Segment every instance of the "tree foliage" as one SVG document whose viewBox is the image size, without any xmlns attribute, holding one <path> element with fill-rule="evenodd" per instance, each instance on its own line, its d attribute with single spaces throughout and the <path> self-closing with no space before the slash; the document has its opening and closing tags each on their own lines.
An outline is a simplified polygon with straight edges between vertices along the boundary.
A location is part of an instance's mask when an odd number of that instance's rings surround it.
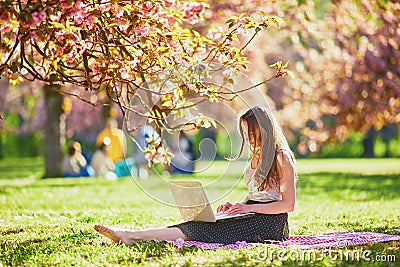
<svg viewBox="0 0 400 267">
<path fill-rule="evenodd" d="M 343 0 L 338 6 L 334 19 L 341 28 L 332 29 L 335 33 L 336 46 L 344 53 L 351 55 L 350 60 L 340 62 L 339 68 L 340 72 L 336 79 L 334 90 L 327 92 L 322 101 L 333 108 L 327 113 L 335 116 L 337 125 L 336 130 L 340 135 L 345 125 L 347 129 L 365 132 L 371 126 L 378 130 L 388 124 L 400 124 L 400 46 L 400 33 L 399 29 L 400 21 L 400 4 L 392 2 L 382 3 L 378 2 L 374 5 L 367 1 L 362 1 L 358 6 L 356 3 L 350 4 Z"/>
<path fill-rule="evenodd" d="M 105 96 L 112 99 L 127 113 L 143 119 L 143 123 L 150 122 L 161 129 L 174 130 L 184 124 L 188 127 L 209 126 L 214 122 L 208 117 L 191 113 L 190 108 L 203 101 L 231 100 L 239 93 L 231 87 L 237 73 L 247 68 L 250 76 L 256 80 L 287 74 L 283 63 L 272 71 L 268 67 L 280 58 L 289 61 L 294 77 L 290 79 L 275 79 L 267 84 L 266 92 L 273 100 L 280 121 L 295 134 L 299 131 L 309 147 L 317 148 L 329 139 L 343 141 L 354 131 L 365 133 L 371 126 L 378 130 L 387 125 L 400 123 L 399 111 L 400 107 L 399 3 L 395 1 L 378 1 L 374 4 L 364 0 L 356 1 L 301 1 L 293 0 L 264 2 L 256 0 L 209 0 L 200 2 L 184 1 L 18 1 L 5 1 L 0 4 L 0 52 L 2 73 L 12 80 L 37 79 L 50 83 L 71 83 L 98 93 L 97 100 L 82 98 L 92 104 L 102 104 Z M 268 28 L 277 24 L 281 27 L 279 32 L 272 31 L 257 38 L 262 29 Z M 64 93 L 81 96 L 80 92 L 62 87 Z M 165 118 L 170 116 L 177 119 L 175 125 Z M 251 17 L 246 14 L 258 14 Z"/>
<path fill-rule="evenodd" d="M 170 131 L 179 129 L 183 126 L 197 128 L 213 124 L 212 119 L 198 114 L 191 114 L 189 108 L 203 101 L 232 100 L 238 93 L 231 88 L 235 75 L 240 71 L 247 68 L 248 61 L 244 54 L 244 50 L 259 32 L 270 27 L 279 24 L 277 18 L 262 13 L 255 17 L 242 15 L 227 19 L 225 30 L 212 29 L 204 35 L 193 29 L 193 25 L 201 21 L 208 5 L 204 2 L 167 0 L 163 1 L 100 1 L 78 0 L 17 1 L 7 0 L 0 3 L 0 72 L 14 83 L 24 80 L 38 80 L 50 84 L 72 84 L 91 91 L 104 92 L 113 102 L 117 103 L 125 114 L 131 113 L 144 119 L 143 124 L 127 125 L 129 133 L 135 131 L 145 123 L 152 123 L 161 133 L 163 129 Z M 170 154 L 158 140 L 151 140 L 147 152 L 149 158 L 157 158 L 168 163 Z M 264 82 L 286 74 L 286 64 L 279 63 L 275 65 L 276 73 Z M 165 118 L 169 115 L 173 115 L 174 119 L 183 118 L 183 123 L 174 126 Z M 244 41 L 240 34 L 244 31 L 251 32 L 250 37 Z M 60 88 L 59 93 L 75 94 Z M 97 105 L 86 99 L 81 99 Z"/>
<path fill-rule="evenodd" d="M 43 119 L 45 115 L 43 111 L 43 100 L 40 88 L 30 86 L 27 84 L 21 84 L 18 88 L 10 86 L 7 80 L 1 80 L 0 83 L 1 92 L 0 103 L 0 114 L 13 114 L 8 120 L 0 118 L 0 128 L 2 134 L 23 135 L 28 135 L 34 133 L 44 125 L 44 121 Z"/>
<path fill-rule="evenodd" d="M 366 132 L 372 127 L 378 130 L 387 125 L 400 123 L 398 112 L 400 108 L 400 55 L 399 51 L 400 35 L 398 30 L 400 4 L 392 1 L 382 1 L 373 5 L 368 1 L 335 1 L 326 11 L 325 15 L 321 18 L 317 17 L 313 12 L 316 8 L 313 2 L 308 1 L 300 6 L 297 14 L 292 14 L 298 23 L 291 23 L 291 41 L 293 48 L 301 58 L 298 62 L 292 62 L 296 67 L 298 95 L 309 100 L 301 103 L 308 110 L 313 122 L 303 130 L 304 134 L 318 142 L 325 142 L 328 138 L 343 141 L 348 137 L 351 132 Z"/>
<path fill-rule="evenodd" d="M 364 1 L 315 1 L 311 0 L 305 1 L 289 0 L 283 1 L 272 1 L 265 5 L 261 1 L 243 0 L 229 1 L 213 0 L 211 6 L 224 11 L 217 14 L 221 17 L 228 12 L 251 12 L 262 10 L 267 13 L 277 15 L 284 18 L 280 31 L 264 35 L 256 41 L 251 50 L 254 55 L 248 58 L 256 67 L 249 67 L 254 76 L 261 72 L 263 76 L 269 73 L 267 69 L 260 67 L 274 60 L 278 57 L 289 61 L 294 77 L 290 79 L 277 79 L 267 84 L 266 92 L 272 98 L 280 120 L 293 133 L 300 131 L 301 137 L 313 151 L 318 150 L 319 145 L 324 144 L 329 140 L 344 141 L 352 131 L 364 133 L 372 127 L 378 130 L 387 125 L 400 123 L 399 111 L 400 107 L 400 60 L 399 47 L 400 41 L 399 20 L 400 4 L 396 1 Z"/>
</svg>

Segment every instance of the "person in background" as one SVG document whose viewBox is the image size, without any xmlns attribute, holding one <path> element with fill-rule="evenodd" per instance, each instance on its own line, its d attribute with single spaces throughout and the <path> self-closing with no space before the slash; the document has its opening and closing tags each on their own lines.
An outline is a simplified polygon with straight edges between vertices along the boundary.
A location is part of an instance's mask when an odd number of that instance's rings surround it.
<svg viewBox="0 0 400 267">
<path fill-rule="evenodd" d="M 109 151 L 110 145 L 110 138 L 106 137 L 98 148 L 93 155 L 91 163 L 91 165 L 94 171 L 96 176 L 103 177 L 107 178 L 109 180 L 113 180 L 117 179 L 117 175 L 113 172 L 115 168 L 115 164 L 107 154 L 108 149 Z"/>
<path fill-rule="evenodd" d="M 114 163 L 115 163 L 120 160 L 124 159 L 124 144 L 125 146 L 124 134 L 122 130 L 118 128 L 117 122 L 115 119 L 111 118 L 107 120 L 105 127 L 99 134 L 97 138 L 96 144 L 99 148 L 101 146 L 104 140 L 108 137 L 110 141 L 109 147 L 107 150 L 107 154 L 111 159 Z"/>
<path fill-rule="evenodd" d="M 131 175 L 131 171 L 135 171 L 137 168 L 136 164 L 133 158 L 125 156 L 126 142 L 124 132 L 118 128 L 117 122 L 114 118 L 109 118 L 106 123 L 105 129 L 100 132 L 97 138 L 96 146 L 101 146 L 105 138 L 109 138 L 110 142 L 109 147 L 107 150 L 107 154 L 111 159 L 115 165 L 114 173 L 119 177 L 123 177 Z"/>
<path fill-rule="evenodd" d="M 172 174 L 192 174 L 194 171 L 194 158 L 193 143 L 183 130 L 179 132 L 177 147 L 176 145 L 172 152 L 174 156 L 171 161 L 170 170 Z"/>
<path fill-rule="evenodd" d="M 88 169 L 87 162 L 84 156 L 82 155 L 81 146 L 79 142 L 75 142 L 69 147 L 68 154 L 64 159 L 63 161 L 62 168 L 63 176 L 66 177 L 78 177 L 91 176 L 90 170 Z"/>
</svg>

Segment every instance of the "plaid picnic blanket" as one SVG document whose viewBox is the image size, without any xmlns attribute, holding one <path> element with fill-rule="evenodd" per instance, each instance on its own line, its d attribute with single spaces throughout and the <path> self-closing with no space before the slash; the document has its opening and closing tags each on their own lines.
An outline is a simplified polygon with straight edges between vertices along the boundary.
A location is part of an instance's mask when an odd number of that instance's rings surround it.
<svg viewBox="0 0 400 267">
<path fill-rule="evenodd" d="M 362 244 L 395 241 L 400 241 L 400 235 L 393 235 L 371 232 L 332 232 L 334 233 L 318 234 L 307 236 L 294 235 L 289 237 L 288 241 L 277 242 L 279 241 L 266 241 L 266 244 L 273 247 L 284 248 L 311 249 L 332 248 L 343 248 L 349 246 L 364 245 Z M 235 250 L 239 248 L 248 248 L 258 244 L 256 243 L 248 243 L 245 241 L 241 241 L 231 244 L 226 245 L 218 243 L 210 243 L 195 241 L 185 241 L 182 239 L 178 239 L 170 242 L 180 248 L 185 247 L 198 247 L 204 249 L 212 249 L 223 248 Z"/>
</svg>

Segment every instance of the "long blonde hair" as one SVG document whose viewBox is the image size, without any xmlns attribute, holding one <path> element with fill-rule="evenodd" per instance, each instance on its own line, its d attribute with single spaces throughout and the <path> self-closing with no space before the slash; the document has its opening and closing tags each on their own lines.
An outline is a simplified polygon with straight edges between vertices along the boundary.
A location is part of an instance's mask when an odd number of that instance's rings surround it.
<svg viewBox="0 0 400 267">
<path fill-rule="evenodd" d="M 294 159 L 293 153 L 291 152 L 290 148 L 281 128 L 270 109 L 262 107 L 256 106 L 246 111 L 239 119 L 239 130 L 242 140 L 241 147 L 238 156 L 234 159 L 238 159 L 242 154 L 245 142 L 242 125 L 243 120 L 247 123 L 247 132 L 250 145 L 250 149 L 253 154 L 251 162 L 251 166 L 256 169 L 253 177 L 255 186 L 257 186 L 261 191 L 268 187 L 274 187 L 279 185 L 279 173 L 277 169 L 276 156 L 277 149 L 281 148 L 290 151 L 293 158 Z"/>
</svg>

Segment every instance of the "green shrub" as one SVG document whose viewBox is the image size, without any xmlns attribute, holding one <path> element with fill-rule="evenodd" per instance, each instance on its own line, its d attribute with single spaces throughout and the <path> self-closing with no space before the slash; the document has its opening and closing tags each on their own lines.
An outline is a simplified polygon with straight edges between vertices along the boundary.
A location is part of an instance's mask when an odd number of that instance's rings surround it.
<svg viewBox="0 0 400 267">
<path fill-rule="evenodd" d="M 363 146 L 363 137 L 362 133 L 352 133 L 347 140 L 343 142 L 337 141 L 331 142 L 324 145 L 318 155 L 324 157 L 341 157 L 345 158 L 354 157 L 361 157 L 364 151 Z"/>
<path fill-rule="evenodd" d="M 44 155 L 44 145 L 43 138 L 41 134 L 37 132 L 37 133 L 26 135 L 18 135 L 6 134 L 2 135 L 0 139 L 0 143 L 2 154 L 1 156 L 6 157 L 34 157 Z"/>
</svg>

